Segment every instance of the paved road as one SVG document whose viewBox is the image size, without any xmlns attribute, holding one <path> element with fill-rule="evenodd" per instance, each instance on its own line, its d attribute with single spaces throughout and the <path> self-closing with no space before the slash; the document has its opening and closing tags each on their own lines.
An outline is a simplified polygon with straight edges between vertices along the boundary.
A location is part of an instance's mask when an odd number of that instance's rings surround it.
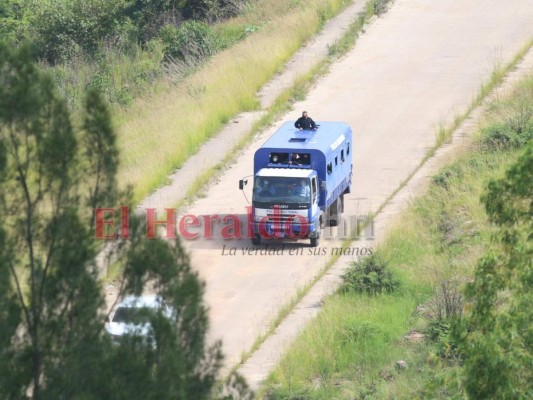
<svg viewBox="0 0 533 400">
<path fill-rule="evenodd" d="M 436 127 L 467 107 L 482 82 L 486 81 L 497 62 L 508 62 L 533 35 L 533 2 L 529 0 L 397 0 L 391 10 L 368 29 L 351 52 L 334 66 L 329 75 L 321 79 L 305 100 L 295 106 L 295 111 L 285 118 L 294 118 L 305 108 L 315 120 L 344 120 L 353 126 L 355 134 L 353 150 L 355 167 L 355 189 L 346 202 L 346 215 L 360 215 L 375 209 L 398 187 L 425 155 L 427 148 L 435 142 Z M 222 339 L 229 364 L 236 362 L 242 352 L 250 348 L 258 334 L 264 330 L 278 308 L 291 297 L 323 267 L 332 248 L 340 244 L 334 240 L 323 240 L 315 255 L 306 243 L 271 247 L 284 254 L 262 255 L 242 255 L 242 248 L 251 248 L 248 240 L 225 241 L 216 238 L 186 241 L 193 264 L 207 283 L 206 300 L 210 308 L 212 336 Z M 274 130 L 274 126 L 243 151 L 238 161 L 209 190 L 206 197 L 196 202 L 189 212 L 196 215 L 223 214 L 244 214 L 247 202 L 237 187 L 238 180 L 251 173 L 253 152 Z M 303 251 L 303 255 L 289 255 L 291 250 Z M 236 248 L 236 255 L 228 255 L 230 248 Z M 227 255 L 222 255 L 225 244 Z"/>
</svg>

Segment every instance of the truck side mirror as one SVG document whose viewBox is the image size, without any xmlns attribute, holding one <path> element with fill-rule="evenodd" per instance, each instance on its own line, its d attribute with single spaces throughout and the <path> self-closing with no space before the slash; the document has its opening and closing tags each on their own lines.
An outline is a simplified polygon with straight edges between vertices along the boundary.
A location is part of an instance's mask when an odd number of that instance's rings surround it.
<svg viewBox="0 0 533 400">
<path fill-rule="evenodd" d="M 327 185 L 326 181 L 321 181 L 320 188 L 323 191 L 327 190 Z"/>
<path fill-rule="evenodd" d="M 239 180 L 239 189 L 242 190 L 243 190 L 244 186 L 247 184 L 247 180 Z"/>
</svg>

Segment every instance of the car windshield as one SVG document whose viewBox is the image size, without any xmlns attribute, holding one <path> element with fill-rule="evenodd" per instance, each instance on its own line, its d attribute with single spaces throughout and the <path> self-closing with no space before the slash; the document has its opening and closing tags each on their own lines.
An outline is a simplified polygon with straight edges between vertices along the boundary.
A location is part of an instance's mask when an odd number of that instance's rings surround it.
<svg viewBox="0 0 533 400">
<path fill-rule="evenodd" d="M 310 203 L 310 180 L 306 178 L 278 177 L 256 177 L 253 193 L 253 200 L 257 202 L 280 203 L 297 203 L 306 204 Z"/>
<path fill-rule="evenodd" d="M 149 308 L 144 308 L 122 307 L 118 307 L 113 317 L 113 322 L 117 323 L 140 324 L 149 322 L 151 317 L 155 315 L 156 310 Z"/>
</svg>

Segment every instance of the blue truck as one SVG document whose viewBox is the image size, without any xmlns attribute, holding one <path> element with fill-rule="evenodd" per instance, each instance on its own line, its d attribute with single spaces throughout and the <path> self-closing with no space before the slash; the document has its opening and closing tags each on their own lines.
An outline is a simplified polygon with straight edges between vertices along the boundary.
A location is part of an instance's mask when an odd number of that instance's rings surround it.
<svg viewBox="0 0 533 400">
<path fill-rule="evenodd" d="M 263 239 L 310 239 L 311 247 L 316 247 L 319 243 L 322 227 L 338 225 L 344 206 L 344 194 L 350 193 L 352 182 L 352 130 L 348 124 L 341 122 L 319 122 L 317 131 L 302 131 L 295 128 L 292 122 L 285 122 L 255 153 L 251 221 L 250 231 L 254 245 L 260 245 Z M 239 180 L 239 188 L 243 191 L 248 179 Z"/>
</svg>

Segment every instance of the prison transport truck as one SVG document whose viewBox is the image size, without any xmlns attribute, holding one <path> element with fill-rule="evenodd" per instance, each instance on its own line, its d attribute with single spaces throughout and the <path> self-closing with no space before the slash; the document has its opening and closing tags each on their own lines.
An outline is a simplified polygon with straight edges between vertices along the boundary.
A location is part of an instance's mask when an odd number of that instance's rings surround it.
<svg viewBox="0 0 533 400">
<path fill-rule="evenodd" d="M 341 122 L 319 122 L 319 129 L 312 131 L 302 131 L 295 128 L 292 122 L 285 122 L 254 154 L 254 168 L 252 206 L 249 231 L 252 235 L 253 245 L 259 245 L 263 239 L 298 239 L 309 238 L 312 247 L 318 246 L 322 227 L 338 225 L 344 205 L 344 194 L 350 193 L 352 181 L 352 132 L 350 126 Z M 239 180 L 239 188 L 242 190 L 249 180 Z"/>
</svg>

